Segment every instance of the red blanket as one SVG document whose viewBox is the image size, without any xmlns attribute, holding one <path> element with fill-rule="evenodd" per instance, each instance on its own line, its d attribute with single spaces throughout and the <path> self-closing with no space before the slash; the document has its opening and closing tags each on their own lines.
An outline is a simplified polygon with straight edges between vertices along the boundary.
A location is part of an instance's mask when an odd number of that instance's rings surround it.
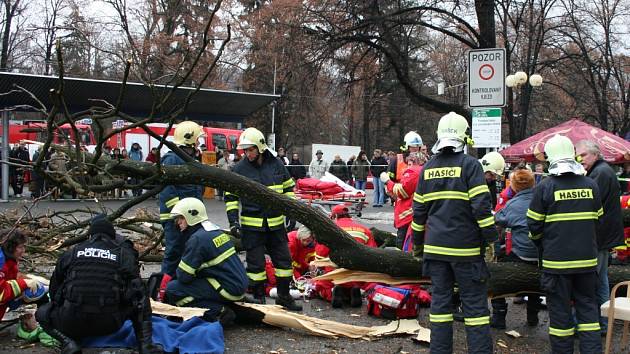
<svg viewBox="0 0 630 354">
<path fill-rule="evenodd" d="M 343 188 L 339 186 L 333 182 L 324 182 L 314 178 L 305 178 L 297 180 L 297 192 L 305 192 L 303 193 L 312 192 L 319 192 L 326 195 L 331 195 L 343 192 Z"/>
</svg>

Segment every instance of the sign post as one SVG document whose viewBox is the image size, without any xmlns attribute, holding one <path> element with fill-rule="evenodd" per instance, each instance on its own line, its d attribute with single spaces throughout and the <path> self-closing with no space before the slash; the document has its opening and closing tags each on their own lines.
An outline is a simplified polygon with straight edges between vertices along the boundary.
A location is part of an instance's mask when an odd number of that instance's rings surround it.
<svg viewBox="0 0 630 354">
<path fill-rule="evenodd" d="M 500 107 L 505 106 L 506 102 L 505 77 L 505 48 L 491 48 L 489 49 L 470 50 L 468 53 L 468 91 L 469 107 L 473 108 L 478 107 Z"/>
<path fill-rule="evenodd" d="M 472 111 L 472 136 L 475 148 L 498 148 L 501 144 L 501 124 L 502 108 L 474 108 Z"/>
<path fill-rule="evenodd" d="M 272 150 L 276 151 L 275 137 L 275 133 L 270 133 L 267 138 L 267 144 Z"/>
</svg>

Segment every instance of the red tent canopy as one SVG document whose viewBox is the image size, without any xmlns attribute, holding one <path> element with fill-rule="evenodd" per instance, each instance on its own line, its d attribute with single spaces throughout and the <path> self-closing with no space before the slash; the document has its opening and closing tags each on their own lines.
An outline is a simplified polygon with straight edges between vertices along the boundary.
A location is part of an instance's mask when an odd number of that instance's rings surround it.
<svg viewBox="0 0 630 354">
<path fill-rule="evenodd" d="M 522 158 L 529 162 L 538 160 L 544 162 L 544 146 L 547 140 L 557 134 L 567 136 L 574 144 L 581 140 L 587 139 L 596 142 L 599 146 L 605 160 L 612 163 L 622 163 L 630 160 L 630 142 L 627 141 L 615 135 L 581 121 L 576 118 L 570 120 L 552 128 L 545 130 L 505 149 L 499 152 L 509 162 L 518 162 Z"/>
</svg>

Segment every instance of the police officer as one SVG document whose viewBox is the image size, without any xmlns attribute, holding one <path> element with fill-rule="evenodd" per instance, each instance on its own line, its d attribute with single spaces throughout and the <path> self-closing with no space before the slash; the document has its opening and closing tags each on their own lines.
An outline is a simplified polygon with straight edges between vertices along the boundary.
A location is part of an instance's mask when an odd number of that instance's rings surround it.
<svg viewBox="0 0 630 354">
<path fill-rule="evenodd" d="M 600 219 L 603 214 L 599 191 L 596 182 L 584 176 L 585 172 L 583 168 L 576 160 L 574 146 L 566 136 L 556 135 L 547 141 L 544 148 L 549 164 L 549 177 L 543 180 L 534 190 L 532 199 L 527 214 L 530 237 L 538 247 L 541 258 L 541 287 L 546 293 L 550 320 L 549 329 L 550 340 L 553 353 L 573 353 L 576 328 L 572 311 L 571 301 L 573 300 L 577 318 L 577 331 L 580 340 L 579 347 L 581 353 L 601 353 L 602 349 L 600 336 L 599 309 L 597 295 L 598 276 L 596 272 L 598 251 L 596 233 Z"/>
<path fill-rule="evenodd" d="M 203 191 L 203 186 L 190 184 L 188 185 L 168 185 L 159 193 L 160 220 L 164 230 L 165 250 L 162 265 L 162 269 L 163 277 L 161 282 L 160 289 L 165 289 L 166 285 L 175 274 L 178 265 L 184 250 L 186 240 L 178 229 L 171 217 L 170 210 L 179 200 L 188 197 L 194 197 L 201 200 Z M 191 121 L 184 121 L 176 126 L 174 133 L 174 143 L 190 156 L 195 157 L 199 138 L 204 135 L 203 128 L 196 123 Z M 161 158 L 161 164 L 165 166 L 184 165 L 185 161 L 171 150 Z"/>
<path fill-rule="evenodd" d="M 273 263 L 278 286 L 278 296 L 275 303 L 290 310 L 301 311 L 303 307 L 295 303 L 294 299 L 289 295 L 289 286 L 292 279 L 293 273 L 285 226 L 285 217 L 277 211 L 271 210 L 235 194 L 226 192 L 225 197 L 227 215 L 230 225 L 231 233 L 238 238 L 242 233 L 242 245 L 246 251 L 247 275 L 256 300 L 265 303 L 265 251 L 269 254 Z M 245 150 L 245 157 L 233 167 L 233 172 L 251 179 L 275 191 L 290 197 L 294 196 L 293 188 L 295 184 L 285 167 L 274 155 L 265 142 L 264 135 L 258 130 L 254 128 L 247 128 L 240 136 L 237 148 Z M 239 219 L 239 201 L 241 205 L 241 211 Z"/>
<path fill-rule="evenodd" d="M 49 291 L 51 302 L 39 308 L 36 313 L 36 318 L 46 332 L 61 342 L 63 353 L 79 353 L 81 349 L 77 342 L 86 337 L 107 335 L 116 332 L 127 319 L 131 319 L 137 340 L 139 353 L 162 353 L 161 347 L 152 344 L 151 308 L 139 272 L 138 255 L 131 242 L 116 234 L 113 226 L 103 214 L 93 219 L 89 229 L 90 238 L 64 253 L 58 261 L 51 277 Z"/>
<path fill-rule="evenodd" d="M 209 221 L 203 202 L 195 198 L 184 198 L 177 203 L 171 211 L 175 222 L 187 240 L 185 250 L 176 272 L 176 279 L 169 282 L 166 292 L 166 302 L 179 306 L 188 306 L 205 308 L 209 309 L 204 315 L 204 319 L 211 321 L 219 320 L 223 325 L 228 325 L 235 317 L 234 312 L 227 306 L 232 302 L 241 300 L 247 288 L 247 278 L 245 270 L 237 254 L 229 235 L 223 233 L 219 227 Z"/>
<path fill-rule="evenodd" d="M 414 248 L 424 247 L 423 275 L 431 276 L 433 291 L 430 313 L 431 331 L 431 343 L 430 348 L 432 353 L 452 353 L 453 315 L 452 300 L 454 283 L 458 284 L 464 312 L 469 353 L 492 353 L 492 339 L 490 335 L 486 280 L 490 277 L 484 259 L 485 246 L 496 240 L 497 236 L 490 205 L 490 197 L 481 165 L 477 160 L 462 151 L 469 140 L 467 133 L 469 126 L 465 118 L 452 112 L 440 118 L 437 133 L 438 140 L 433 148 L 434 157 L 424 165 L 414 197 L 412 229 L 414 233 Z M 414 250 L 414 254 L 419 255 L 418 250 Z"/>
</svg>

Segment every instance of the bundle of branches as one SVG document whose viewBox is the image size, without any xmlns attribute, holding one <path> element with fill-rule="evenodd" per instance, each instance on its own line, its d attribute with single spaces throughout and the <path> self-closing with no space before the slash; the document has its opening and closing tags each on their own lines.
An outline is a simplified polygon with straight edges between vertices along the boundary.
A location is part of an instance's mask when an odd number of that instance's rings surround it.
<svg viewBox="0 0 630 354">
<path fill-rule="evenodd" d="M 9 209 L 0 214 L 0 229 L 9 229 L 19 228 L 27 232 L 30 236 L 27 248 L 31 254 L 44 256 L 53 261 L 64 248 L 86 238 L 90 219 L 97 214 L 110 214 L 112 211 L 104 207 L 100 209 L 80 208 L 56 211 L 50 210 L 36 215 L 31 211 L 37 202 L 15 209 Z M 160 260 L 158 244 L 162 241 L 163 233 L 156 214 L 141 208 L 135 210 L 133 216 L 119 218 L 113 221 L 115 228 L 122 234 L 133 241 L 143 260 Z"/>
</svg>

